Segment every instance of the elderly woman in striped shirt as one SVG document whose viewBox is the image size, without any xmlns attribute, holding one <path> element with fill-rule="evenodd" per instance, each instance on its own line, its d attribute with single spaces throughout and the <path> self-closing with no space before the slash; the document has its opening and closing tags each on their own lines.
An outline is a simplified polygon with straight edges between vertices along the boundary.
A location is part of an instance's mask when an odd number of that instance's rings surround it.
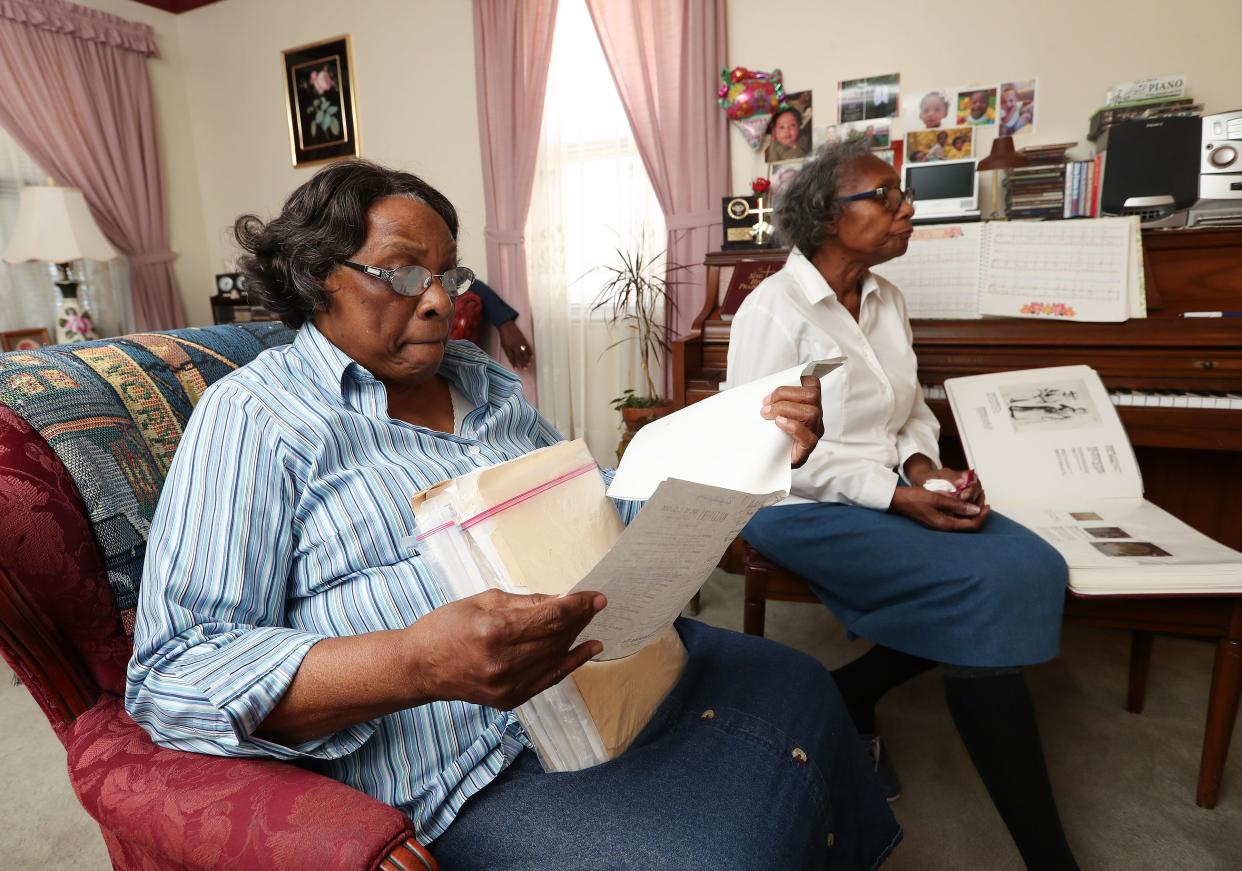
<svg viewBox="0 0 1242 871">
<path fill-rule="evenodd" d="M 815 661 L 770 642 L 679 620 L 678 630 L 691 657 L 683 676 L 629 751 L 614 761 L 577 773 L 544 774 L 512 709 L 596 655 L 599 642 L 572 643 L 606 602 L 602 595 L 522 596 L 495 591 L 447 603 L 423 560 L 400 545 L 414 525 L 409 496 L 433 483 L 546 446 L 561 438 L 523 397 L 518 379 L 469 344 L 447 341 L 454 299 L 474 277 L 457 259 L 458 216 L 443 195 L 413 176 L 356 160 L 326 167 L 291 195 L 273 221 L 244 216 L 235 225 L 251 287 L 298 334 L 292 344 L 267 352 L 207 390 L 191 418 L 153 520 L 127 690 L 127 710 L 163 746 L 220 755 L 273 757 L 298 761 L 402 809 L 446 868 L 869 868 L 881 862 L 901 834 L 866 766 L 849 717 L 826 671 Z M 794 464 L 804 461 L 822 430 L 817 385 L 778 390 L 762 413 L 792 436 Z M 626 520 L 641 506 L 621 504 Z"/>
</svg>

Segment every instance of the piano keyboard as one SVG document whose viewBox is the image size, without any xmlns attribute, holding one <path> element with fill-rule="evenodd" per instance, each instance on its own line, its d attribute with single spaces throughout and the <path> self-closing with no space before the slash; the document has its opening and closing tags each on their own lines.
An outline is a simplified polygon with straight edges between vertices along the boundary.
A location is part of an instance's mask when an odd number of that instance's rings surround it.
<svg viewBox="0 0 1242 871">
<path fill-rule="evenodd" d="M 1185 409 L 1209 409 L 1242 410 L 1242 394 L 1218 392 L 1185 392 L 1142 390 L 1111 390 L 1107 391 L 1114 406 L 1143 407 Z M 947 400 L 946 390 L 940 385 L 922 385 L 925 398 L 929 400 Z"/>
</svg>

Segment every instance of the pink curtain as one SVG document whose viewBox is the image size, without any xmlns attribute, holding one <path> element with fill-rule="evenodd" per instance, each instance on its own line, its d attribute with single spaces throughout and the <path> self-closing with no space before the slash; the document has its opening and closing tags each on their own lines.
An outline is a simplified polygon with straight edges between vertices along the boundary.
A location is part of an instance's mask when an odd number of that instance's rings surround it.
<svg viewBox="0 0 1242 871">
<path fill-rule="evenodd" d="M 729 188 L 727 120 L 715 101 L 719 73 L 726 59 L 725 0 L 586 0 L 645 166 L 666 220 L 668 262 L 692 267 L 669 276 L 679 283 L 672 294 L 679 310 L 671 325 L 673 335 L 685 335 L 699 310 L 705 287 L 704 256 L 720 246 L 721 200 Z"/>
<path fill-rule="evenodd" d="M 474 0 L 474 29 L 476 86 L 486 210 L 487 280 L 519 314 L 518 322 L 526 335 L 533 335 L 523 234 L 531 199 L 544 100 L 558 0 Z M 538 399 L 533 368 L 521 372 L 527 396 L 533 401 Z"/>
<path fill-rule="evenodd" d="M 185 325 L 184 310 L 171 265 L 175 255 L 169 250 L 160 162 L 155 133 L 154 112 L 146 61 L 158 53 L 151 27 L 61 0 L 2 0 L 0 8 L 0 124 L 58 184 L 80 188 L 103 233 L 129 259 L 136 327 L 140 330 L 173 328 Z"/>
</svg>

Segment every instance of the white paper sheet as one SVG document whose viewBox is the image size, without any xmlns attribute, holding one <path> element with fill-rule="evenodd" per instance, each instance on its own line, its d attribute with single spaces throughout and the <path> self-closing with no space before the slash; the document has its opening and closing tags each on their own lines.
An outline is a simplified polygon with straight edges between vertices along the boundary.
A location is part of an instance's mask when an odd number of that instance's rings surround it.
<svg viewBox="0 0 1242 871">
<path fill-rule="evenodd" d="M 779 500 L 784 494 L 780 491 L 756 495 L 675 479 L 665 480 L 607 554 L 570 592 L 586 590 L 604 593 L 609 602 L 582 633 L 578 641 L 600 640 L 605 648 L 596 660 L 609 660 L 627 656 L 645 647 L 658 633 L 670 625 L 709 576 L 724 551 L 756 511 Z"/>
<path fill-rule="evenodd" d="M 642 427 L 628 446 L 607 494 L 612 498 L 632 500 L 649 499 L 661 482 L 672 477 L 750 494 L 788 493 L 791 485 L 790 438 L 772 422 L 760 416 L 761 399 L 779 386 L 799 386 L 802 374 L 822 378 L 844 363 L 844 357 L 811 362 L 729 389 Z"/>
<path fill-rule="evenodd" d="M 980 317 L 978 295 L 981 249 L 984 225 L 977 223 L 966 223 L 921 227 L 916 227 L 905 255 L 877 266 L 872 270 L 895 284 L 906 300 L 908 315 L 911 319 L 972 319 Z"/>
<path fill-rule="evenodd" d="M 982 314 L 1024 317 L 1060 317 L 1080 321 L 1117 322 L 1145 315 L 1145 304 L 1141 304 L 1141 243 L 1135 233 L 1137 217 L 1069 221 L 993 223 L 987 224 L 978 307 Z M 1050 315 L 1035 306 L 1062 306 L 1063 315 Z"/>
</svg>

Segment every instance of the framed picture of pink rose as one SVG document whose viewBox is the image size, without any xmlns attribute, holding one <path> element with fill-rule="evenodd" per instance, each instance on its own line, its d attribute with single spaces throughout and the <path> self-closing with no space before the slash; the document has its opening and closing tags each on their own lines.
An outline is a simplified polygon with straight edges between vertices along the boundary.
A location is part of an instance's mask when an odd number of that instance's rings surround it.
<svg viewBox="0 0 1242 871">
<path fill-rule="evenodd" d="M 282 51 L 285 80 L 286 100 L 293 166 L 301 167 L 360 154 L 352 70 L 352 60 L 349 35 Z"/>
</svg>

